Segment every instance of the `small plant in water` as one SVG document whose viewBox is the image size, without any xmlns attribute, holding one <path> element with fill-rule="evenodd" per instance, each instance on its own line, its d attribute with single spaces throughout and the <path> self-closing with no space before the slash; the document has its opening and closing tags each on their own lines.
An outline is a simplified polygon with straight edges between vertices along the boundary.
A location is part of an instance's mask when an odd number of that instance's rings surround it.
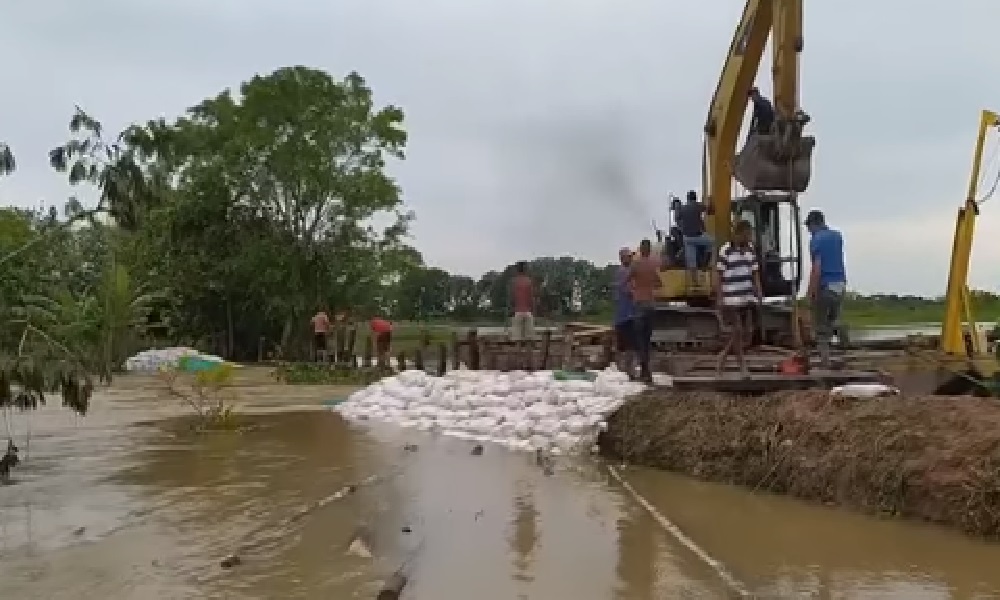
<svg viewBox="0 0 1000 600">
<path fill-rule="evenodd" d="M 182 368 L 172 368 L 161 370 L 160 376 L 170 394 L 183 400 L 195 413 L 198 419 L 197 429 L 202 430 L 233 430 L 238 428 L 238 419 L 232 405 L 235 399 L 235 393 L 231 388 L 235 366 L 224 362 L 215 366 L 193 372 L 186 371 Z"/>
</svg>

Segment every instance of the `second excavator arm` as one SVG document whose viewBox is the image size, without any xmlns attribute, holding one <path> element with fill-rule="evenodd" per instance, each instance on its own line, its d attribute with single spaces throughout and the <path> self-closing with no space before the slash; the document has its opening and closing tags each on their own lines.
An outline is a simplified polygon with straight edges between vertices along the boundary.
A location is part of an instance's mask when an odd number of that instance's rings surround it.
<svg viewBox="0 0 1000 600">
<path fill-rule="evenodd" d="M 955 356 L 965 356 L 969 354 L 962 325 L 968 319 L 971 330 L 972 355 L 981 355 L 984 349 L 979 348 L 979 337 L 976 333 L 967 288 L 974 234 L 975 222 L 979 212 L 979 204 L 976 198 L 977 194 L 986 137 L 989 130 L 1000 126 L 1000 116 L 990 110 L 982 110 L 980 124 L 973 157 L 973 163 L 965 203 L 958 211 L 945 300 L 945 310 L 940 341 L 941 349 L 944 353 Z"/>
</svg>

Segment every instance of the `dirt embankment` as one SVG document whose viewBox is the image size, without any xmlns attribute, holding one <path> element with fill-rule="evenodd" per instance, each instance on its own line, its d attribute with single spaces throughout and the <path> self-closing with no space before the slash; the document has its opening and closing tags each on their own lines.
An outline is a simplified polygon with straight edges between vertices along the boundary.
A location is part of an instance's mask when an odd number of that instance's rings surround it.
<svg viewBox="0 0 1000 600">
<path fill-rule="evenodd" d="M 612 418 L 600 444 L 604 453 L 631 463 L 660 468 L 698 477 L 850 508 L 874 514 L 905 517 L 949 525 L 975 535 L 1000 539 L 1000 403 L 984 399 L 939 397 L 853 400 L 830 397 L 826 392 L 795 392 L 755 398 L 716 394 L 660 391 L 647 393 L 622 407 Z"/>
</svg>

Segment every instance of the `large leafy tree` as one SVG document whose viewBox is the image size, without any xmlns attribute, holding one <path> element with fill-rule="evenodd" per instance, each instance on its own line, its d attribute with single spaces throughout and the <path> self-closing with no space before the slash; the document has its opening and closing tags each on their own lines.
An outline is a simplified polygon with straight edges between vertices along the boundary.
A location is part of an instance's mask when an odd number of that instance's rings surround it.
<svg viewBox="0 0 1000 600">
<path fill-rule="evenodd" d="M 131 139 L 171 182 L 170 199 L 150 217 L 155 226 L 145 229 L 146 269 L 157 274 L 187 315 L 176 327 L 193 335 L 210 331 L 226 338 L 225 347 L 256 347 L 256 338 L 280 339 L 284 347 L 304 332 L 308 317 L 320 304 L 372 312 L 392 309 L 397 298 L 392 288 L 407 270 L 419 263 L 419 257 L 404 242 L 412 215 L 403 209 L 398 187 L 386 171 L 387 160 L 402 158 L 406 140 L 402 111 L 394 106 L 377 107 L 364 78 L 353 72 L 340 81 L 319 70 L 291 66 L 245 82 L 236 94 L 228 90 L 195 106 L 176 122 L 153 121 Z"/>
</svg>

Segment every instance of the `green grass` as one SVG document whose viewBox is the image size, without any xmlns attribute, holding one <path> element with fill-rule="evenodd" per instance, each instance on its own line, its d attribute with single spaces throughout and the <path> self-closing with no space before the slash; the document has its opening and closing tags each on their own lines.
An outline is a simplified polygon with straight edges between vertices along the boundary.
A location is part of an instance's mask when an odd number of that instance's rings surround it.
<svg viewBox="0 0 1000 600">
<path fill-rule="evenodd" d="M 853 327 L 899 326 L 923 324 L 938 324 L 944 319 L 944 303 L 928 303 L 924 305 L 896 307 L 872 305 L 871 304 L 853 305 L 849 304 L 844 307 L 843 320 Z M 974 317 L 979 322 L 993 322 L 1000 321 L 1000 306 L 974 307 Z"/>
</svg>

